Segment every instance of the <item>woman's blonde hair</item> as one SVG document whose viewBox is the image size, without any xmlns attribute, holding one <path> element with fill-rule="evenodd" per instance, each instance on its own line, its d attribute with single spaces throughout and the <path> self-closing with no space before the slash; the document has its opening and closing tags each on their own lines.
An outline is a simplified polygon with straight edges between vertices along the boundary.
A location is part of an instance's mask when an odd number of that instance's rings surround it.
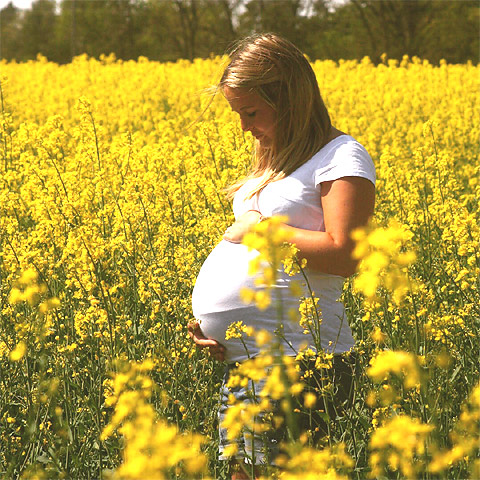
<svg viewBox="0 0 480 480">
<path fill-rule="evenodd" d="M 228 195 L 232 196 L 249 178 L 261 178 L 260 182 L 246 197 L 251 198 L 265 187 L 268 183 L 279 180 L 289 175 L 307 161 L 327 143 L 331 129 L 331 120 L 321 96 L 315 75 L 309 62 L 299 49 L 287 40 L 275 34 L 259 34 L 245 38 L 230 52 L 230 62 L 224 71 L 218 86 L 222 91 L 224 87 L 246 89 L 256 93 L 276 111 L 275 134 L 272 145 L 263 148 L 257 140 L 255 146 L 254 159 L 250 174 L 246 178 L 227 189 Z"/>
</svg>

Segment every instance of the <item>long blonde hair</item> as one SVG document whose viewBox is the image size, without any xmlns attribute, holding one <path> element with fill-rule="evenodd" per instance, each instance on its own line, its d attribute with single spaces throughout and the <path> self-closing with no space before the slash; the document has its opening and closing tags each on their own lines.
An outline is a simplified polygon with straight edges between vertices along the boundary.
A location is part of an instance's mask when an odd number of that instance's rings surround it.
<svg viewBox="0 0 480 480">
<path fill-rule="evenodd" d="M 331 120 L 321 96 L 315 75 L 309 62 L 299 49 L 287 40 L 275 34 L 268 33 L 250 36 L 241 41 L 230 53 L 230 62 L 224 71 L 218 86 L 222 91 L 224 87 L 246 89 L 256 93 L 276 111 L 275 135 L 271 147 L 262 147 L 257 140 L 255 147 L 253 163 L 249 176 L 227 189 L 230 198 L 250 178 L 261 178 L 258 185 L 246 196 L 250 198 L 262 190 L 268 183 L 279 180 L 289 175 L 307 161 L 327 143 L 331 130 Z"/>
</svg>

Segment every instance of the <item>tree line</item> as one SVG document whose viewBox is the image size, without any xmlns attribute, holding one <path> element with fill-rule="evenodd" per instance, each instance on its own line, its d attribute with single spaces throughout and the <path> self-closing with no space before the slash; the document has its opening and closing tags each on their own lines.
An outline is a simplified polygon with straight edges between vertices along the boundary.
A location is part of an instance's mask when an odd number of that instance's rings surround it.
<svg viewBox="0 0 480 480">
<path fill-rule="evenodd" d="M 279 33 L 290 39 L 312 59 L 358 59 L 368 56 L 377 63 L 385 52 L 389 58 L 401 59 L 403 55 L 416 56 L 434 63 L 444 59 L 450 63 L 479 62 L 479 42 L 480 6 L 476 0 L 103 0 L 35 0 L 29 10 L 21 10 L 10 3 L 0 11 L 0 55 L 3 59 L 21 61 L 33 59 L 40 53 L 56 63 L 69 63 L 74 56 L 85 53 L 94 57 L 112 53 L 123 60 L 136 59 L 141 56 L 160 61 L 201 58 L 224 53 L 235 40 L 254 32 L 267 31 Z"/>
</svg>

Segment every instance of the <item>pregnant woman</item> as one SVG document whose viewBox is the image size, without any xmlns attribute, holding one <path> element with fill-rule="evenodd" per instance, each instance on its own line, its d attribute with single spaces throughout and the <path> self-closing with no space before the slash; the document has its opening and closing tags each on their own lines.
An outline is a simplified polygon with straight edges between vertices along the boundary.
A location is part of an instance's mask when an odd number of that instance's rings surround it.
<svg viewBox="0 0 480 480">
<path fill-rule="evenodd" d="M 355 343 L 343 307 L 338 300 L 341 295 L 344 279 L 355 272 L 356 261 L 352 259 L 353 242 L 350 237 L 352 230 L 366 224 L 374 209 L 375 191 L 375 167 L 365 148 L 349 135 L 333 127 L 311 66 L 302 53 L 290 42 L 274 34 L 249 36 L 235 48 L 218 86 L 234 112 L 238 113 L 243 130 L 252 134 L 256 138 L 253 164 L 247 177 L 231 187 L 235 220 L 203 265 L 197 279 L 192 298 L 193 313 L 198 322 L 189 326 L 189 333 L 198 347 L 208 349 L 215 359 L 227 362 L 227 370 L 234 364 L 255 356 L 259 351 L 252 337 L 225 339 L 225 332 L 232 322 L 242 321 L 245 325 L 274 332 L 277 326 L 277 311 L 274 304 L 262 312 L 252 305 L 246 305 L 240 298 L 241 288 L 258 289 L 248 271 L 248 263 L 258 252 L 249 250 L 241 243 L 244 235 L 266 216 L 283 215 L 289 218 L 284 226 L 290 233 L 290 241 L 299 249 L 298 256 L 307 260 L 306 274 L 311 288 L 319 299 L 322 320 L 320 332 L 322 349 L 334 354 L 334 369 L 345 369 L 341 354 L 351 350 Z M 299 324 L 285 320 L 283 341 L 284 354 L 294 356 L 308 341 L 312 350 L 316 345 Z M 299 279 L 280 272 L 274 288 L 281 289 L 284 311 L 298 307 L 298 298 L 289 293 L 289 283 Z M 254 463 L 266 462 L 261 445 L 255 445 Z M 220 419 L 228 407 L 228 394 L 223 387 Z M 220 430 L 221 452 L 225 446 L 225 433 Z M 236 461 L 245 460 L 240 450 Z M 249 401 L 245 394 L 240 400 Z"/>
</svg>

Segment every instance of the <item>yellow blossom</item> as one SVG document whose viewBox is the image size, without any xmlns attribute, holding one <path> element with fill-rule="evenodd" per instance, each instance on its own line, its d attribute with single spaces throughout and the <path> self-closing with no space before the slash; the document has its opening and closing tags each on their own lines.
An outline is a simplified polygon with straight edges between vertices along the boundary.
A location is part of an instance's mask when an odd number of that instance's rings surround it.
<svg viewBox="0 0 480 480">
<path fill-rule="evenodd" d="M 26 352 L 26 346 L 24 342 L 19 342 L 15 348 L 15 349 L 10 352 L 10 360 L 13 361 L 17 361 L 21 360 L 24 356 Z"/>
<path fill-rule="evenodd" d="M 419 383 L 420 379 L 418 365 L 418 361 L 414 355 L 410 353 L 401 351 L 384 351 L 379 353 L 376 357 L 371 360 L 370 365 L 367 371 L 368 375 L 375 381 L 380 382 L 387 378 L 389 374 L 403 375 L 404 379 L 403 381 L 406 388 L 413 388 Z"/>
<path fill-rule="evenodd" d="M 304 404 L 306 408 L 312 408 L 315 406 L 317 398 L 315 394 L 311 392 L 309 392 L 305 394 L 304 400 Z"/>
<path fill-rule="evenodd" d="M 382 474 L 383 469 L 387 466 L 393 470 L 399 470 L 401 474 L 408 478 L 414 478 L 416 471 L 421 467 L 421 463 L 418 457 L 425 452 L 425 443 L 429 433 L 433 430 L 433 426 L 423 424 L 416 419 L 403 415 L 399 415 L 390 420 L 384 425 L 373 432 L 370 442 L 370 448 L 374 453 L 370 456 L 370 461 L 372 469 L 371 476 L 373 479 Z"/>
</svg>

